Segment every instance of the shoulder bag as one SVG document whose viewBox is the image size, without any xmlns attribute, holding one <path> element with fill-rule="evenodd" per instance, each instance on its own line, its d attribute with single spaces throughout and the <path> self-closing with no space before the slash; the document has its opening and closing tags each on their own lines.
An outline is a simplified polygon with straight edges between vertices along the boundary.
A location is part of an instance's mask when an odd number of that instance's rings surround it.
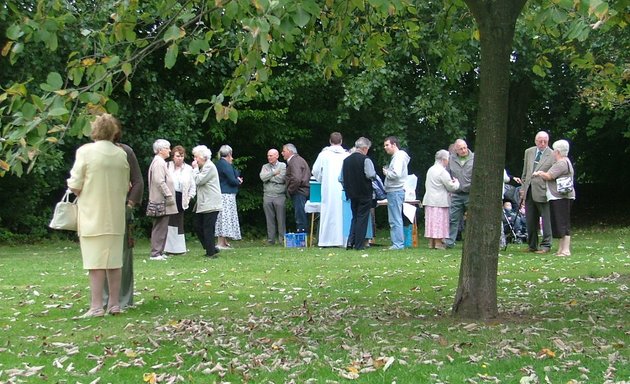
<svg viewBox="0 0 630 384">
<path fill-rule="evenodd" d="M 166 215 L 166 201 L 158 202 L 149 200 L 147 206 L 146 212 L 146 216 L 151 217 L 160 217 Z M 149 185 L 151 183 L 152 177 L 152 170 L 153 162 L 150 167 L 148 178 Z"/>
<path fill-rule="evenodd" d="M 568 194 L 572 192 L 574 188 L 573 183 L 573 169 L 570 163 L 567 162 L 570 174 L 568 176 L 560 177 L 556 179 L 557 192 L 561 194 Z"/>
</svg>

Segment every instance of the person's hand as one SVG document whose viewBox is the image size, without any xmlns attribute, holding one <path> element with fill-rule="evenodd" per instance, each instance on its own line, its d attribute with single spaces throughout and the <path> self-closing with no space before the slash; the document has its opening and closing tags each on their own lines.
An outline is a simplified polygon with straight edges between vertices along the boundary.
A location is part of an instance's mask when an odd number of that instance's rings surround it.
<svg viewBox="0 0 630 384">
<path fill-rule="evenodd" d="M 191 166 L 195 169 L 199 168 L 198 167 L 198 164 L 196 160 L 194 160 L 191 164 Z"/>
<path fill-rule="evenodd" d="M 166 197 L 166 205 L 169 206 L 175 205 L 175 200 L 172 195 Z"/>
<path fill-rule="evenodd" d="M 237 178 L 239 181 L 241 185 L 243 182 L 243 177 L 239 177 Z"/>
<path fill-rule="evenodd" d="M 522 184 L 522 180 L 521 179 L 517 177 L 513 177 L 513 179 L 516 183 L 521 184 Z"/>
</svg>

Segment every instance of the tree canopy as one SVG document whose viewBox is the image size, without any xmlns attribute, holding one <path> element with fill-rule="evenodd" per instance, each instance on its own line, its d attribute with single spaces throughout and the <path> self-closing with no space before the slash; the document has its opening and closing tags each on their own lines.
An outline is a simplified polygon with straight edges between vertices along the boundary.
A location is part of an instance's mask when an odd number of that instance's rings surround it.
<svg viewBox="0 0 630 384">
<path fill-rule="evenodd" d="M 599 0 L 541 0 L 525 2 L 479 0 L 431 2 L 404 0 L 326 0 L 104 1 L 8 1 L 0 7 L 0 30 L 4 31 L 0 61 L 0 172 L 5 186 L 36 185 L 40 198 L 60 187 L 74 148 L 87 139 L 93 115 L 106 111 L 119 116 L 125 125 L 124 139 L 135 148 L 143 165 L 149 161 L 151 142 L 160 136 L 188 147 L 201 142 L 215 146 L 230 141 L 247 180 L 255 180 L 265 149 L 296 140 L 301 153 L 312 160 L 332 130 L 342 131 L 348 143 L 361 134 L 375 139 L 397 134 L 412 155 L 412 170 L 421 175 L 432 161 L 433 153 L 459 137 L 466 137 L 478 154 L 472 219 L 481 229 L 493 210 L 483 210 L 497 198 L 501 168 L 519 175 L 523 149 L 530 145 L 536 130 L 549 130 L 553 139 L 563 137 L 572 140 L 580 182 L 606 181 L 620 170 L 600 167 L 592 160 L 629 154 L 628 99 L 630 95 L 627 24 L 630 20 L 628 0 L 609 3 Z M 470 253 L 464 252 L 463 267 L 468 261 L 490 267 L 495 263 L 498 228 L 488 228 L 481 237 L 471 233 Z M 241 191 L 241 210 L 256 210 L 260 201 L 258 188 L 251 186 Z M 18 219 L 1 212 L 0 225 L 16 232 Z M 385 154 L 374 150 L 377 161 L 384 162 Z M 492 49 L 493 59 L 484 58 Z M 492 308 L 482 316 L 493 316 Z M 31 211 L 39 212 L 35 201 Z"/>
</svg>

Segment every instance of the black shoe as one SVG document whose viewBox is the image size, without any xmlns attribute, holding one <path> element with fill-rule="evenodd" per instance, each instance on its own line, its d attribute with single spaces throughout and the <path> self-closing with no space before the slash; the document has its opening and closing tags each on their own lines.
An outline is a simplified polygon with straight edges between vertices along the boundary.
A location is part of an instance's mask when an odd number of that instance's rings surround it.
<svg viewBox="0 0 630 384">
<path fill-rule="evenodd" d="M 206 258 L 213 259 L 217 259 L 218 257 L 216 253 L 209 255 L 208 254 L 204 255 Z"/>
<path fill-rule="evenodd" d="M 347 244 L 346 249 L 347 250 L 352 250 L 354 247 L 354 245 L 352 244 Z"/>
</svg>

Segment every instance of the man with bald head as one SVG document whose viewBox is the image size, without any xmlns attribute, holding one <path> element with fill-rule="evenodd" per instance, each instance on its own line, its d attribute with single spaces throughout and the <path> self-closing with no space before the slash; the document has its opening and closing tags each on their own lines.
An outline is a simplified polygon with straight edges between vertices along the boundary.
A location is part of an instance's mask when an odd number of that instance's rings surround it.
<svg viewBox="0 0 630 384">
<path fill-rule="evenodd" d="M 277 149 L 270 149 L 267 153 L 267 159 L 268 163 L 262 166 L 259 176 L 263 183 L 263 209 L 266 217 L 267 233 L 267 244 L 274 245 L 277 239 L 281 245 L 284 241 L 284 235 L 286 231 L 286 212 L 285 208 L 286 194 L 286 164 L 278 161 L 279 157 L 279 153 Z"/>
<path fill-rule="evenodd" d="M 532 174 L 537 171 L 546 172 L 550 169 L 554 162 L 553 151 L 548 147 L 549 139 L 549 135 L 542 130 L 535 135 L 535 146 L 526 149 L 524 155 L 524 163 L 521 181 L 522 185 L 520 192 L 521 202 L 524 200 L 525 204 L 528 239 L 529 246 L 527 252 L 546 253 L 550 251 L 552 235 L 550 216 L 550 209 L 547 197 L 547 190 L 546 181 L 540 177 L 532 177 Z M 538 234 L 539 222 L 542 217 L 542 241 L 538 244 Z"/>
<path fill-rule="evenodd" d="M 455 244 L 459 227 L 464 219 L 464 215 L 469 203 L 469 196 L 472 180 L 472 176 L 474 160 L 474 153 L 470 151 L 465 140 L 461 139 L 457 139 L 453 145 L 454 154 L 451 154 L 448 165 L 448 170 L 453 178 L 457 179 L 460 184 L 459 188 L 451 193 L 451 204 L 449 208 L 449 238 L 444 241 L 447 248 L 452 248 Z"/>
</svg>

